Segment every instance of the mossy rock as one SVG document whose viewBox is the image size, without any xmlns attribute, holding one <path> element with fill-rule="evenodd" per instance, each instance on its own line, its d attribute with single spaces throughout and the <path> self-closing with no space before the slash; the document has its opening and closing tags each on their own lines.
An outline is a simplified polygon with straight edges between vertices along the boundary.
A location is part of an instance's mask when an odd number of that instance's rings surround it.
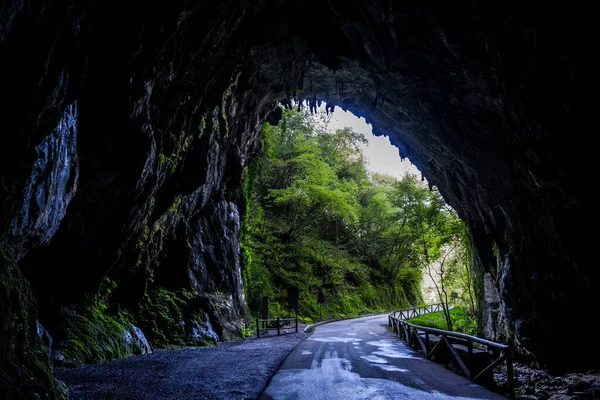
<svg viewBox="0 0 600 400">
<path fill-rule="evenodd" d="M 0 248 L 0 399 L 38 399 L 59 400 L 66 399 L 66 392 L 64 386 L 54 379 L 47 351 L 37 333 L 36 316 L 36 305 L 28 281 L 24 278 L 16 264 L 4 251 Z"/>
<path fill-rule="evenodd" d="M 163 288 L 157 287 L 145 294 L 140 310 L 136 313 L 135 318 L 140 327 L 144 330 L 151 343 L 160 347 L 178 347 L 185 345 L 185 325 L 183 317 L 183 311 L 185 307 L 186 301 L 183 295 L 174 293 Z"/>
<path fill-rule="evenodd" d="M 191 293 L 184 291 L 173 292 L 161 287 L 153 287 L 145 296 L 139 311 L 135 316 L 136 322 L 144 329 L 150 341 L 156 346 L 165 348 L 178 347 L 186 345 L 198 346 L 217 345 L 220 339 L 218 332 L 222 331 L 220 326 L 213 328 L 207 312 L 215 315 L 215 305 L 210 303 L 205 296 L 196 296 Z M 227 296 L 212 296 L 218 298 Z"/>
<path fill-rule="evenodd" d="M 114 314 L 109 313 L 105 304 L 96 300 L 82 311 L 71 309 L 64 313 L 69 315 L 65 318 L 64 329 L 67 333 L 66 339 L 58 343 L 56 352 L 61 364 L 68 367 L 75 367 L 85 364 L 99 363 L 114 359 L 122 358 L 137 354 L 143 354 L 151 351 L 143 333 L 140 329 L 131 324 L 129 315 L 121 312 Z"/>
</svg>

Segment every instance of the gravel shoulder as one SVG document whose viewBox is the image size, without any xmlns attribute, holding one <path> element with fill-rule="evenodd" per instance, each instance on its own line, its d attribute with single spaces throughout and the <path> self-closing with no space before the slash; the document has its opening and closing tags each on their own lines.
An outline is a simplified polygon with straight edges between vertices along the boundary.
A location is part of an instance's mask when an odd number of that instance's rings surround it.
<svg viewBox="0 0 600 400">
<path fill-rule="evenodd" d="M 70 400 L 92 400 L 109 399 L 132 400 L 184 400 L 188 399 L 243 400 L 256 399 L 287 356 L 297 344 L 308 336 L 301 330 L 297 333 L 292 333 L 279 336 L 271 336 L 226 342 L 214 347 L 189 347 L 167 350 L 156 350 L 153 354 L 140 355 L 101 364 L 87 365 L 75 369 L 55 368 L 55 376 L 67 384 Z"/>
</svg>

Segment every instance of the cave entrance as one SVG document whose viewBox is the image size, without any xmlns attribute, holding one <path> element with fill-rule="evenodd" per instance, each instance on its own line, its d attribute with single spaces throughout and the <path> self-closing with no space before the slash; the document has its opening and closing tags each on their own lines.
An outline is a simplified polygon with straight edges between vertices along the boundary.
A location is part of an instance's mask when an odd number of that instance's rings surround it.
<svg viewBox="0 0 600 400">
<path fill-rule="evenodd" d="M 401 159 L 395 146 L 384 136 L 375 136 L 367 121 L 337 107 L 329 114 L 326 104 L 311 108 L 296 104 L 283 110 L 277 125 L 266 124 L 263 128 L 263 151 L 261 156 L 247 168 L 243 187 L 251 188 L 247 195 L 247 217 L 240 244 L 246 255 L 244 268 L 248 303 L 255 313 L 259 312 L 261 299 L 269 296 L 271 318 L 292 313 L 293 306 L 287 303 L 288 292 L 299 287 L 299 315 L 310 320 L 355 315 L 362 313 L 410 307 L 425 302 L 450 304 L 452 292 L 460 293 L 459 301 L 474 315 L 475 304 L 470 272 L 470 249 L 464 225 L 454 210 L 446 204 L 435 187 L 430 187 L 410 161 Z M 452 322 L 447 320 L 444 329 L 452 329 Z"/>
</svg>

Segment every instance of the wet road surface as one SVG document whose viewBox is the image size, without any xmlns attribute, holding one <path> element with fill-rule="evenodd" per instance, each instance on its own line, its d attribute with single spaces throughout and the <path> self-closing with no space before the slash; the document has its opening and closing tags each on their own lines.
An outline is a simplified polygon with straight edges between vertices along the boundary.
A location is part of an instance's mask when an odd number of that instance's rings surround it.
<svg viewBox="0 0 600 400">
<path fill-rule="evenodd" d="M 270 377 L 294 347 L 307 337 L 304 333 L 295 333 L 286 335 L 233 341 L 210 347 L 190 347 L 168 350 L 158 350 L 151 354 L 139 355 L 100 364 L 88 365 L 78 368 L 55 368 L 55 376 L 67 384 L 69 392 L 69 400 L 231 400 L 256 399 Z"/>
<path fill-rule="evenodd" d="M 288 357 L 274 376 L 260 398 L 262 400 L 300 400 L 341 399 L 345 400 L 430 399 L 506 399 L 448 370 L 442 366 L 429 361 L 408 347 L 393 334 L 387 330 L 388 316 L 386 315 L 340 321 L 318 326 L 310 337 L 298 345 Z"/>
</svg>

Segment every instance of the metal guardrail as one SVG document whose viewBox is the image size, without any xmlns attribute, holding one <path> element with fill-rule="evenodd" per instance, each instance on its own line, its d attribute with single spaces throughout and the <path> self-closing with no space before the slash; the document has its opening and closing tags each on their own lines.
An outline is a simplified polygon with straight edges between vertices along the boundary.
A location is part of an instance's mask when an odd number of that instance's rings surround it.
<svg viewBox="0 0 600 400">
<path fill-rule="evenodd" d="M 494 368 L 506 361 L 509 398 L 514 399 L 514 378 L 511 346 L 461 333 L 420 326 L 406 322 L 403 318 L 412 318 L 430 312 L 443 310 L 443 305 L 437 303 L 436 305 L 419 307 L 394 312 L 388 316 L 389 327 L 402 339 L 406 341 L 409 346 L 422 350 L 427 359 L 431 359 L 437 351 L 441 350 L 440 346 L 446 347 L 466 377 L 475 382 L 492 373 Z M 488 365 L 478 371 L 474 369 L 474 351 L 479 350 L 473 347 L 474 342 L 484 346 L 486 351 L 491 354 L 490 348 L 500 350 L 500 355 Z M 467 353 L 466 361 L 459 355 L 459 346 L 466 347 Z M 431 336 L 436 336 L 435 340 Z"/>
<path fill-rule="evenodd" d="M 268 332 L 268 330 L 277 330 L 277 336 L 281 336 L 281 328 L 284 328 L 286 326 L 286 322 L 295 321 L 295 332 L 298 333 L 298 318 L 296 315 L 295 318 L 282 318 L 278 317 L 277 319 L 256 319 L 257 334 L 257 338 L 261 337 L 260 336 L 260 322 L 263 325 L 262 330 Z"/>
</svg>

